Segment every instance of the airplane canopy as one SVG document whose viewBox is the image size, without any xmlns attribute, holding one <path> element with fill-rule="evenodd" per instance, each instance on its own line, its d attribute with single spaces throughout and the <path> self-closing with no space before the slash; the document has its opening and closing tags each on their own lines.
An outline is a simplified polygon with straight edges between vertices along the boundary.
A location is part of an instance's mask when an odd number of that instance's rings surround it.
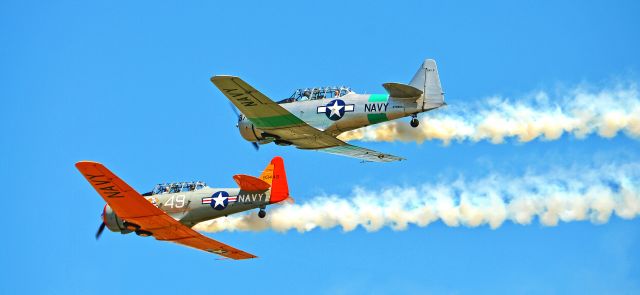
<svg viewBox="0 0 640 295">
<path fill-rule="evenodd" d="M 160 194 L 173 193 L 193 191 L 202 189 L 206 187 L 206 183 L 199 181 L 194 182 L 181 182 L 169 183 L 157 184 L 154 188 L 151 193 L 153 195 Z"/>
<path fill-rule="evenodd" d="M 295 90 L 293 94 L 288 98 L 278 101 L 278 104 L 287 103 L 297 101 L 311 100 L 322 99 L 328 99 L 340 97 L 350 93 L 355 93 L 350 87 L 342 86 L 328 86 L 330 87 L 325 87 L 303 88 Z"/>
</svg>

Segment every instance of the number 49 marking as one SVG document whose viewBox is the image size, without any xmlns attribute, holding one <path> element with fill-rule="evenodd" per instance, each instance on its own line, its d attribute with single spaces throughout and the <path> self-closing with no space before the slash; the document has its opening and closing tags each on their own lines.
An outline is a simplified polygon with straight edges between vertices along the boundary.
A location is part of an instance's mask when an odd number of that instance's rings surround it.
<svg viewBox="0 0 640 295">
<path fill-rule="evenodd" d="M 175 196 L 171 196 L 165 203 L 164 206 L 167 206 L 171 208 L 182 208 L 185 206 L 185 202 L 186 196 L 184 195 L 173 195 Z"/>
</svg>

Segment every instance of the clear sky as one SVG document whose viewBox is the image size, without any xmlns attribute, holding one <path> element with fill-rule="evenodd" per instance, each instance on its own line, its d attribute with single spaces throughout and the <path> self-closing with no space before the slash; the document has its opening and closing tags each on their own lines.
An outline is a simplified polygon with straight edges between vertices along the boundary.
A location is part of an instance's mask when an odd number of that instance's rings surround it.
<svg viewBox="0 0 640 295">
<path fill-rule="evenodd" d="M 393 185 L 418 185 L 444 179 L 474 179 L 492 173 L 521 177 L 525 171 L 640 162 L 640 141 L 624 135 L 606 139 L 593 135 L 581 140 L 568 134 L 555 141 L 536 140 L 526 143 L 454 142 L 447 146 L 438 140 L 416 143 L 357 142 L 363 146 L 408 158 L 407 162 L 364 165 L 353 159 L 269 145 L 257 152 L 237 134 L 234 117 L 226 100 L 208 80 L 214 74 L 236 74 L 274 99 L 286 98 L 295 88 L 329 84 L 346 84 L 363 93 L 384 93 L 381 83 L 392 81 L 408 82 L 424 58 L 436 58 L 449 107 L 444 112 L 496 95 L 516 99 L 530 92 L 587 85 L 596 89 L 638 83 L 640 68 L 640 1 L 361 1 L 9 1 L 0 1 L 0 176 L 3 193 L 0 293 L 46 294 L 193 293 L 418 294 L 640 294 L 640 220 L 612 217 L 608 223 L 570 222 L 551 227 L 535 221 L 526 226 L 506 221 L 501 228 L 448 226 L 441 222 L 399 231 L 386 228 L 372 233 L 360 228 L 347 233 L 339 228 L 306 232 L 224 232 L 207 235 L 257 255 L 259 259 L 238 262 L 216 260 L 216 256 L 148 238 L 106 232 L 98 243 L 94 238 L 104 202 L 73 167 L 76 160 L 100 160 L 139 191 L 148 191 L 156 182 L 202 180 L 212 185 L 232 187 L 234 173 L 258 174 L 275 154 L 284 157 L 292 194 L 300 204 L 323 193 L 349 198 L 355 186 L 377 191 Z"/>
</svg>

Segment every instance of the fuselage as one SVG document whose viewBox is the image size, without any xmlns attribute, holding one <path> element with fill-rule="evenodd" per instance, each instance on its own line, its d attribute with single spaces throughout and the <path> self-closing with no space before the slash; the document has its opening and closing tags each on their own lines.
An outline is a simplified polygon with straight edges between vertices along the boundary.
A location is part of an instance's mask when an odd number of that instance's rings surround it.
<svg viewBox="0 0 640 295">
<path fill-rule="evenodd" d="M 334 130 L 339 133 L 374 124 L 407 116 L 418 111 L 416 102 L 406 104 L 390 99 L 387 94 L 362 94 L 350 93 L 341 97 L 299 101 L 289 103 L 279 104 L 284 108 L 308 124 L 317 129 L 324 130 Z M 344 110 L 340 110 L 342 116 L 338 115 L 328 116 L 326 111 L 323 112 L 323 108 L 331 107 L 334 100 L 342 100 L 345 105 Z M 331 114 L 331 110 L 327 111 Z"/>
<path fill-rule="evenodd" d="M 198 190 L 173 193 L 167 193 L 148 195 L 144 197 L 154 205 L 165 212 L 169 215 L 183 224 L 190 227 L 200 222 L 217 218 L 244 211 L 260 208 L 264 208 L 270 204 L 270 189 L 265 191 L 254 191 L 250 192 L 242 191 L 238 188 L 217 188 L 205 187 Z M 107 204 L 102 215 L 105 223 L 110 230 L 125 233 L 132 232 L 125 225 L 123 220 L 116 215 Z"/>
<path fill-rule="evenodd" d="M 443 105 L 442 103 L 430 103 L 420 99 L 398 99 L 391 97 L 387 94 L 359 94 L 351 92 L 343 96 L 330 98 L 294 101 L 280 104 L 286 110 L 311 126 L 335 136 L 344 132 L 404 117 L 410 116 L 437 108 Z M 273 141 L 262 135 L 262 131 L 255 128 L 244 115 L 238 124 L 242 136 L 247 140 L 262 143 L 267 143 Z"/>
</svg>

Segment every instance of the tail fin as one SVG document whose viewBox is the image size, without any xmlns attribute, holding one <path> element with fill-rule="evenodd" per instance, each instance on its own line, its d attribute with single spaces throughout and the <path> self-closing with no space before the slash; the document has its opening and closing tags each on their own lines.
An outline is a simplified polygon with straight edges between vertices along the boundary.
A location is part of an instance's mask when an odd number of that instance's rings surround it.
<svg viewBox="0 0 640 295">
<path fill-rule="evenodd" d="M 409 84 L 409 85 L 424 91 L 424 100 L 423 109 L 427 103 L 430 105 L 439 104 L 440 105 L 444 103 L 444 93 L 441 86 L 437 66 L 435 60 L 431 59 L 426 59 L 423 63 Z"/>
<path fill-rule="evenodd" d="M 287 180 L 283 160 L 281 157 L 274 157 L 269 164 L 262 173 L 259 178 L 271 186 L 271 190 L 270 203 L 276 203 L 280 202 L 289 198 L 289 193 Z"/>
</svg>

